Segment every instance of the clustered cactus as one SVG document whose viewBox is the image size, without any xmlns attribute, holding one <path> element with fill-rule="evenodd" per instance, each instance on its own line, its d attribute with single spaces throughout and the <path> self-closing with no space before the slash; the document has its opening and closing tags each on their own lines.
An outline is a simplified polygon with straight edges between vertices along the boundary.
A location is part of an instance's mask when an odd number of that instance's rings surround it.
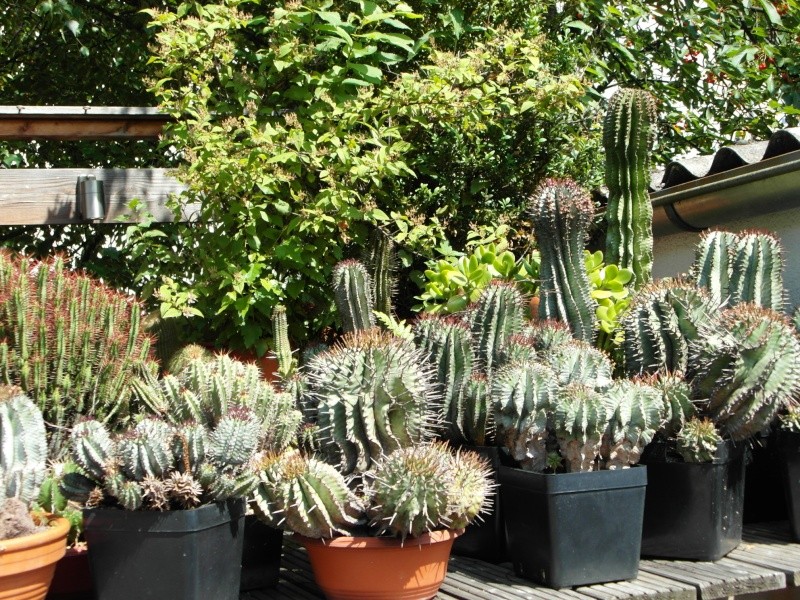
<svg viewBox="0 0 800 600">
<path fill-rule="evenodd" d="M 655 140 L 657 113 L 655 99 L 646 91 L 635 89 L 621 89 L 610 100 L 604 123 L 603 141 L 606 158 L 605 180 L 609 191 L 608 204 L 606 210 L 607 231 L 606 242 L 606 257 L 609 262 L 632 270 L 635 278 L 634 284 L 637 289 L 650 282 L 653 261 L 652 208 L 648 191 L 650 180 L 650 153 Z"/>
<path fill-rule="evenodd" d="M 80 472 L 66 473 L 60 487 L 65 495 L 90 507 L 103 506 L 120 506 L 128 510 L 160 510 L 193 508 L 202 504 L 246 497 L 256 485 L 255 469 L 258 461 L 258 447 L 261 436 L 261 421 L 247 408 L 234 408 L 223 416 L 213 430 L 190 420 L 177 426 L 155 417 L 146 417 L 131 429 L 112 435 L 102 422 L 89 419 L 79 422 L 73 429 L 71 436 L 71 457 L 80 468 Z"/>
</svg>

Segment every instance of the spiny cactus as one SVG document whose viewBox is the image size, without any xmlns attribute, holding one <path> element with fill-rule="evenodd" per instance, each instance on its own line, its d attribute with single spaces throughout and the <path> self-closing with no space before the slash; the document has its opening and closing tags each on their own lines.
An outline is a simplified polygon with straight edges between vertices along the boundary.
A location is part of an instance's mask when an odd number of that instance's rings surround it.
<svg viewBox="0 0 800 600">
<path fill-rule="evenodd" d="M 352 332 L 370 329 L 375 326 L 375 318 L 373 313 L 374 303 L 371 279 L 363 263 L 352 259 L 339 262 L 334 268 L 333 275 L 334 298 L 344 332 Z"/>
<path fill-rule="evenodd" d="M 211 361 L 215 359 L 215 354 L 207 348 L 198 344 L 186 344 L 175 352 L 167 364 L 165 371 L 166 373 L 177 374 L 189 365 L 189 363 L 196 360 Z"/>
<path fill-rule="evenodd" d="M 499 364 L 506 364 L 514 362 L 525 362 L 537 359 L 536 342 L 532 337 L 524 334 L 511 335 L 501 349 Z M 570 334 L 569 339 L 573 339 Z"/>
<path fill-rule="evenodd" d="M 613 385 L 604 392 L 606 405 L 612 409 L 607 430 L 604 436 L 600 453 L 604 469 L 624 468 L 638 463 L 644 446 L 651 441 L 663 422 L 666 411 L 662 391 L 643 380 L 624 380 L 616 380 Z"/>
<path fill-rule="evenodd" d="M 376 329 L 346 334 L 339 343 L 328 351 L 316 355 L 305 368 L 306 394 L 317 410 L 317 419 L 320 429 L 320 441 L 333 460 L 339 460 L 344 474 L 367 470 L 375 459 L 396 449 L 416 444 L 430 437 L 436 424 L 438 410 L 433 377 L 422 353 L 412 343 Z"/>
<path fill-rule="evenodd" d="M 343 477 L 334 467 L 314 458 L 307 458 L 296 452 L 291 452 L 283 455 L 268 455 L 262 462 L 259 472 L 259 483 L 254 493 L 255 506 L 261 519 L 276 527 L 285 527 L 301 535 L 314 538 L 332 537 L 336 534 L 350 535 L 353 528 L 363 522 L 365 508 L 362 502 L 348 487 Z"/>
<path fill-rule="evenodd" d="M 482 371 L 489 376 L 500 362 L 501 350 L 511 336 L 520 332 L 524 318 L 524 306 L 521 294 L 511 282 L 493 281 L 484 288 L 469 314 L 476 359 Z"/>
<path fill-rule="evenodd" d="M 673 438 L 683 427 L 688 420 L 695 416 L 697 412 L 692 399 L 692 391 L 690 383 L 686 381 L 681 373 L 666 373 L 642 379 L 661 392 L 664 409 L 664 424 L 662 429 L 667 438 Z"/>
<path fill-rule="evenodd" d="M 65 259 L 59 256 L 41 261 L 3 251 L 0 255 L 0 379 L 18 385 L 40 406 L 46 423 L 54 424 L 48 431 L 50 456 L 58 459 L 64 452 L 64 435 L 78 415 L 90 412 L 101 420 L 123 422 L 130 414 L 131 381 L 138 371 L 156 372 L 157 364 L 150 358 L 152 341 L 140 325 L 141 305 L 126 295 L 114 291 L 86 275 L 68 270 Z"/>
<path fill-rule="evenodd" d="M 722 312 L 718 326 L 701 328 L 700 335 L 690 346 L 690 373 L 696 397 L 708 403 L 704 409 L 722 434 L 736 441 L 748 439 L 763 429 L 782 408 L 796 403 L 800 395 L 800 343 L 793 327 L 784 316 L 771 310 L 748 304 L 741 304 Z"/>
<path fill-rule="evenodd" d="M 747 302 L 782 312 L 785 302 L 782 271 L 783 267 L 782 248 L 777 237 L 768 232 L 746 231 L 739 234 L 719 231 L 713 231 L 703 235 L 697 247 L 695 260 L 692 271 L 698 285 L 709 289 L 716 300 L 733 305 Z"/>
<path fill-rule="evenodd" d="M 662 280 L 644 287 L 633 297 L 626 313 L 621 320 L 624 337 L 623 346 L 625 369 L 629 375 L 634 376 L 646 373 L 686 371 L 689 343 L 697 338 L 699 326 L 710 325 L 720 306 L 702 289 L 683 281 Z"/>
<path fill-rule="evenodd" d="M 547 459 L 548 415 L 556 396 L 558 388 L 556 374 L 546 366 L 530 363 L 512 363 L 499 370 L 492 379 L 490 392 L 496 431 L 496 441 L 508 449 L 512 457 L 526 470 L 541 471 L 546 467 Z"/>
<path fill-rule="evenodd" d="M 198 424 L 189 422 L 176 426 L 154 417 L 145 418 L 132 428 L 112 436 L 103 424 L 94 420 L 85 420 L 76 425 L 71 435 L 73 460 L 80 468 L 80 472 L 67 472 L 62 479 L 61 490 L 65 496 L 90 506 L 110 505 L 132 510 L 144 509 L 159 510 L 191 508 L 207 502 L 214 502 L 246 497 L 256 485 L 254 465 L 257 456 L 260 422 L 249 410 L 241 408 L 224 415 L 215 429 L 208 431 Z"/>
<path fill-rule="evenodd" d="M 591 291 L 584 258 L 584 245 L 594 210 L 589 194 L 572 181 L 548 179 L 538 186 L 531 197 L 531 205 L 533 228 L 541 255 L 540 272 L 541 279 L 539 313 L 540 319 L 554 319 L 563 321 L 568 324 L 575 338 L 591 343 L 595 337 L 595 317 L 596 303 L 590 296 Z"/>
<path fill-rule="evenodd" d="M 800 307 L 797 307 L 794 312 L 792 316 L 792 321 L 798 334 L 800 334 Z"/>
<path fill-rule="evenodd" d="M 488 477 L 489 468 L 481 458 L 468 459 L 454 456 L 446 445 L 437 443 L 399 449 L 375 463 L 366 493 L 371 502 L 369 513 L 372 525 L 379 533 L 391 533 L 402 538 L 409 536 L 415 537 L 442 526 L 453 527 L 464 526 L 477 516 L 482 509 L 491 486 Z"/>
<path fill-rule="evenodd" d="M 552 320 L 541 320 L 525 326 L 521 334 L 531 340 L 536 351 L 541 355 L 545 355 L 556 348 L 570 342 L 574 339 L 568 325 L 560 321 Z"/>
<path fill-rule="evenodd" d="M 708 419 L 693 418 L 687 422 L 677 435 L 677 450 L 686 462 L 697 463 L 710 462 L 714 459 L 718 445 L 723 440 L 713 422 Z"/>
<path fill-rule="evenodd" d="M 276 305 L 273 310 L 272 315 L 273 337 L 273 350 L 278 362 L 278 374 L 283 381 L 289 380 L 293 374 L 297 366 L 297 362 L 293 355 L 288 336 L 288 326 L 285 307 L 282 305 Z"/>
<path fill-rule="evenodd" d="M 169 374 L 158 380 L 152 377 L 144 377 L 134 381 L 137 397 L 155 413 L 175 424 L 179 424 L 185 421 L 194 421 L 211 428 L 217 427 L 220 419 L 235 409 L 243 407 L 252 410 L 261 423 L 261 448 L 280 453 L 295 439 L 302 416 L 294 407 L 295 400 L 289 393 L 275 392 L 269 383 L 263 379 L 257 366 L 251 363 L 243 363 L 225 354 L 220 354 L 209 360 L 203 356 L 187 361 L 183 369 L 175 374 Z"/>
<path fill-rule="evenodd" d="M 30 505 L 38 496 L 46 471 L 47 449 L 45 427 L 41 412 L 31 399 L 24 394 L 21 389 L 15 386 L 1 385 L 0 390 L 0 501 L 10 498 L 17 498 L 26 505 Z"/>
<path fill-rule="evenodd" d="M 620 89 L 610 100 L 604 123 L 603 143 L 606 155 L 606 166 L 605 179 L 609 192 L 608 204 L 606 210 L 607 233 L 606 238 L 606 258 L 608 262 L 633 271 L 635 278 L 634 285 L 638 289 L 650 281 L 653 261 L 652 208 L 648 191 L 650 179 L 650 154 L 655 140 L 657 113 L 655 99 L 647 92 L 636 89 Z"/>
<path fill-rule="evenodd" d="M 460 423 L 460 430 L 463 440 L 463 444 L 469 446 L 482 446 L 491 443 L 494 438 L 494 426 L 492 415 L 491 401 L 488 380 L 483 374 L 475 373 L 467 382 L 464 395 L 465 401 L 465 406 Z"/>
<path fill-rule="evenodd" d="M 395 282 L 394 278 L 395 264 L 394 243 L 391 237 L 380 229 L 376 228 L 372 232 L 364 261 L 370 274 L 373 287 L 374 309 L 387 315 L 392 315 L 392 301 L 395 289 Z"/>
<path fill-rule="evenodd" d="M 563 386 L 573 383 L 577 383 L 601 390 L 607 388 L 612 382 L 613 365 L 607 355 L 603 352 L 586 343 L 577 340 L 573 340 L 569 343 L 557 347 L 548 354 L 543 356 L 544 362 L 554 370 L 557 376 L 559 384 Z"/>
<path fill-rule="evenodd" d="M 443 437 L 455 443 L 461 443 L 465 440 L 462 426 L 467 408 L 466 386 L 473 369 L 474 359 L 470 329 L 466 323 L 455 317 L 424 316 L 415 323 L 414 334 L 417 345 L 426 357 L 428 364 L 435 370 L 437 383 L 437 394 L 441 399 L 442 414 L 446 429 L 441 433 Z"/>
<path fill-rule="evenodd" d="M 554 428 L 560 453 L 563 458 L 567 472 L 584 472 L 599 469 L 598 461 L 602 441 L 612 414 L 602 395 L 590 387 L 579 384 L 570 384 L 560 389 L 554 402 L 553 411 Z"/>
</svg>

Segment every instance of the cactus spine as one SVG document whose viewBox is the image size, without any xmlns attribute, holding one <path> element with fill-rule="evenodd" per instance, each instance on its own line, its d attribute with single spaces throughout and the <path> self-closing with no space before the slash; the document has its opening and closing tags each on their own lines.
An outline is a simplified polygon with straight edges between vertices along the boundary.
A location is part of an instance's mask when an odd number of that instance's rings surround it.
<svg viewBox="0 0 800 600">
<path fill-rule="evenodd" d="M 599 469 L 598 461 L 601 445 L 611 415 L 608 407 L 600 393 L 588 387 L 578 384 L 572 384 L 560 389 L 553 406 L 554 419 L 554 428 L 559 447 L 567 472 L 583 472 Z"/>
<path fill-rule="evenodd" d="M 345 332 L 351 332 L 370 329 L 375 326 L 375 318 L 373 312 L 374 302 L 371 279 L 363 263 L 356 260 L 344 260 L 337 264 L 333 271 L 335 303 Z"/>
<path fill-rule="evenodd" d="M 476 358 L 483 372 L 490 375 L 501 360 L 501 350 L 512 335 L 517 334 L 521 330 L 524 317 L 524 308 L 521 294 L 513 284 L 500 281 L 492 281 L 482 292 L 470 314 L 470 320 Z"/>
<path fill-rule="evenodd" d="M 394 274 L 395 266 L 394 243 L 391 237 L 380 229 L 376 228 L 371 232 L 370 243 L 365 261 L 373 284 L 374 309 L 387 315 L 392 315 L 392 302 L 395 286 Z"/>
<path fill-rule="evenodd" d="M 568 324 L 575 338 L 591 343 L 595 337 L 595 318 L 596 302 L 591 298 L 589 281 L 584 258 L 584 245 L 594 209 L 589 194 L 572 181 L 548 179 L 537 187 L 531 198 L 533 228 L 541 254 L 540 273 L 541 279 L 539 313 L 540 320 L 554 319 L 563 321 Z"/>
<path fill-rule="evenodd" d="M 647 92 L 635 89 L 621 89 L 611 98 L 604 122 L 603 142 L 606 154 L 606 184 L 609 190 L 609 197 L 606 212 L 607 230 L 606 245 L 606 260 L 623 268 L 631 268 L 635 277 L 634 285 L 638 289 L 650 281 L 653 261 L 652 208 L 648 195 L 650 153 L 655 140 L 657 112 L 654 98 Z"/>
<path fill-rule="evenodd" d="M 0 501 L 10 498 L 17 498 L 26 505 L 30 505 L 38 496 L 46 471 L 47 449 L 45 427 L 41 412 L 30 398 L 23 394 L 19 387 L 3 385 L 0 389 Z"/>
<path fill-rule="evenodd" d="M 677 435 L 677 441 L 676 448 L 686 462 L 699 463 L 712 461 L 715 457 L 718 445 L 722 440 L 712 420 L 693 418 L 687 422 Z"/>
<path fill-rule="evenodd" d="M 617 380 L 604 394 L 607 406 L 614 407 L 609 420 L 608 430 L 604 436 L 600 453 L 604 468 L 609 469 L 624 468 L 638 463 L 644 446 L 652 440 L 655 433 L 660 427 L 666 412 L 662 391 L 641 380 Z"/>
<path fill-rule="evenodd" d="M 283 381 L 289 380 L 296 369 L 296 359 L 294 359 L 288 335 L 288 325 L 287 321 L 286 310 L 283 305 L 276 305 L 273 310 L 272 316 L 273 336 L 273 350 L 278 362 L 278 374 Z"/>
</svg>

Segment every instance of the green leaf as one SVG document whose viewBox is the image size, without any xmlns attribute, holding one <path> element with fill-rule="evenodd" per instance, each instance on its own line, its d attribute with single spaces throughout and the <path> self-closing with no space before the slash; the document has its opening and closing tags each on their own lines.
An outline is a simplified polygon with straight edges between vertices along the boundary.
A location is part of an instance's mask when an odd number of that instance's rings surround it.
<svg viewBox="0 0 800 600">
<path fill-rule="evenodd" d="M 583 21 L 579 20 L 573 20 L 565 24 L 565 27 L 582 31 L 588 33 L 593 33 L 594 31 L 592 27 L 587 24 Z"/>
<path fill-rule="evenodd" d="M 768 0 L 758 0 L 764 10 L 768 18 L 772 24 L 777 25 L 782 22 L 781 17 L 774 5 Z"/>
<path fill-rule="evenodd" d="M 348 63 L 348 67 L 358 75 L 363 80 L 373 84 L 379 84 L 382 78 L 382 71 L 376 67 L 365 64 L 360 64 Z"/>
<path fill-rule="evenodd" d="M 357 86 L 368 87 L 372 85 L 370 82 L 359 79 L 351 78 L 346 78 L 342 80 L 342 84 L 356 85 Z"/>
</svg>

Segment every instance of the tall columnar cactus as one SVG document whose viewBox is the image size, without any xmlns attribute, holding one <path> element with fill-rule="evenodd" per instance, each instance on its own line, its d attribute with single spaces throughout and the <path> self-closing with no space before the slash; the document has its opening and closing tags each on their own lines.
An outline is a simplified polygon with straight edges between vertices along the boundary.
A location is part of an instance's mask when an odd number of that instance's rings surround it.
<svg viewBox="0 0 800 600">
<path fill-rule="evenodd" d="M 502 348 L 511 336 L 520 332 L 524 318 L 524 306 L 522 296 L 514 284 L 502 281 L 492 281 L 482 292 L 470 313 L 470 323 L 476 359 L 482 371 L 489 376 L 500 362 Z"/>
<path fill-rule="evenodd" d="M 256 486 L 255 466 L 261 423 L 249 410 L 241 408 L 228 413 L 220 419 L 215 429 L 209 430 L 196 423 L 186 422 L 176 426 L 154 417 L 145 418 L 133 428 L 112 436 L 103 424 L 94 420 L 82 421 L 75 426 L 71 435 L 73 459 L 81 471 L 65 473 L 60 487 L 65 496 L 91 506 L 110 505 L 132 510 L 161 510 L 190 508 L 206 503 L 246 497 Z"/>
<path fill-rule="evenodd" d="M 596 302 L 592 298 L 584 257 L 584 245 L 594 210 L 589 194 L 572 181 L 548 179 L 537 187 L 531 198 L 532 219 L 534 231 L 541 254 L 540 273 L 541 279 L 539 313 L 540 319 L 554 319 L 567 322 L 575 338 L 591 343 L 596 336 L 595 323 Z"/>
<path fill-rule="evenodd" d="M 374 300 L 372 288 L 372 282 L 365 266 L 357 260 L 344 260 L 337 264 L 333 272 L 334 299 L 345 332 L 351 332 L 370 329 L 375 326 L 374 307 Z"/>
<path fill-rule="evenodd" d="M 535 471 L 543 471 L 547 463 L 548 416 L 555 400 L 558 388 L 556 374 L 550 369 L 544 366 L 532 363 L 512 363 L 499 370 L 492 379 L 490 392 L 496 431 L 496 441 L 506 447 L 514 459 L 519 462 L 523 469 Z"/>
<path fill-rule="evenodd" d="M 644 446 L 651 441 L 663 422 L 666 412 L 662 391 L 643 380 L 632 380 L 622 379 L 615 382 L 604 394 L 606 405 L 612 409 L 607 431 L 603 437 L 603 442 L 600 453 L 604 469 L 624 468 L 638 463 Z"/>
<path fill-rule="evenodd" d="M 306 394 L 316 407 L 321 442 L 325 450 L 341 463 L 344 474 L 367 470 L 375 459 L 398 448 L 414 445 L 430 437 L 437 424 L 438 409 L 433 377 L 422 353 L 412 343 L 376 329 L 348 334 L 334 347 L 315 356 L 305 368 Z"/>
<path fill-rule="evenodd" d="M 395 256 L 394 243 L 391 237 L 380 229 L 376 227 L 370 235 L 370 242 L 365 257 L 365 261 L 373 286 L 374 309 L 387 315 L 391 315 L 393 309 L 392 304 L 395 288 L 394 274 L 396 261 Z"/>
<path fill-rule="evenodd" d="M 152 377 L 144 377 L 135 381 L 136 396 L 155 413 L 176 425 L 186 421 L 194 421 L 210 428 L 217 427 L 219 420 L 233 410 L 247 407 L 262 423 L 260 447 L 275 452 L 281 452 L 295 439 L 302 417 L 301 413 L 294 408 L 295 400 L 289 393 L 275 392 L 269 383 L 263 379 L 257 366 L 251 363 L 243 363 L 225 354 L 220 354 L 209 360 L 204 357 L 188 360 L 183 369 L 175 374 L 168 374 L 159 380 Z"/>
<path fill-rule="evenodd" d="M 606 211 L 607 232 L 606 239 L 606 260 L 621 267 L 631 269 L 635 277 L 634 285 L 637 289 L 649 282 L 652 276 L 653 250 L 652 220 L 653 214 L 648 192 L 650 180 L 650 154 L 655 141 L 657 113 L 655 100 L 648 92 L 636 89 L 621 89 L 610 100 L 604 123 L 603 143 L 606 155 L 606 167 L 605 180 L 610 194 Z"/>
<path fill-rule="evenodd" d="M 553 404 L 553 413 L 554 427 L 559 449 L 564 461 L 567 472 L 583 472 L 595 470 L 600 466 L 598 462 L 602 441 L 612 414 L 601 393 L 581 384 L 570 384 L 560 389 Z"/>
<path fill-rule="evenodd" d="M 276 305 L 273 310 L 272 315 L 273 337 L 273 350 L 278 362 L 278 373 L 282 380 L 286 381 L 290 379 L 296 369 L 297 363 L 296 359 L 294 358 L 288 335 L 288 326 L 285 307 L 282 305 Z"/>
<path fill-rule="evenodd" d="M 689 343 L 698 338 L 698 328 L 710 324 L 719 309 L 719 305 L 702 289 L 683 281 L 662 281 L 647 285 L 634 295 L 627 311 L 621 320 L 624 337 L 623 345 L 625 369 L 628 374 L 633 376 L 648 373 L 686 371 Z"/>
<path fill-rule="evenodd" d="M 90 413 L 102 420 L 124 421 L 130 412 L 131 380 L 141 370 L 155 372 L 158 366 L 151 358 L 151 338 L 143 332 L 140 322 L 141 305 L 126 295 L 113 291 L 87 275 L 69 271 L 63 256 L 41 261 L 0 251 L 0 379 L 18 385 L 40 406 L 46 422 L 54 425 L 48 432 L 51 457 L 58 458 L 64 450 L 64 434 L 78 415 Z"/>
<path fill-rule="evenodd" d="M 462 436 L 462 443 L 469 446 L 485 446 L 494 439 L 494 426 L 492 415 L 491 399 L 488 381 L 485 375 L 478 373 L 473 373 L 472 377 L 467 381 L 465 392 L 465 407 L 460 422 L 460 432 Z"/>
<path fill-rule="evenodd" d="M 796 403 L 800 397 L 800 343 L 793 327 L 782 314 L 750 304 L 740 304 L 722 312 L 718 325 L 701 328 L 700 335 L 690 346 L 689 366 L 696 398 L 707 402 L 705 410 L 722 434 L 736 441 L 747 439 L 764 429 L 782 408 Z"/>
<path fill-rule="evenodd" d="M 782 312 L 785 302 L 783 283 L 783 255 L 779 240 L 771 233 L 756 231 L 746 231 L 738 234 L 720 231 L 713 231 L 703 235 L 697 247 L 692 272 L 698 285 L 709 289 L 713 297 L 720 302 L 732 305 L 747 302 Z"/>
<path fill-rule="evenodd" d="M 0 503 L 8 498 L 16 498 L 28 505 L 37 498 L 47 470 L 47 447 L 44 423 L 41 412 L 31 399 L 26 396 L 19 387 L 3 385 L 0 388 Z"/>
<path fill-rule="evenodd" d="M 353 528 L 363 522 L 365 508 L 362 502 L 349 488 L 343 477 L 334 467 L 314 458 L 307 458 L 296 452 L 279 455 L 269 455 L 262 461 L 259 474 L 259 483 L 254 492 L 255 505 L 261 519 L 276 527 L 285 527 L 301 535 L 314 538 L 332 537 L 336 534 L 350 535 Z"/>
<path fill-rule="evenodd" d="M 463 425 L 467 408 L 466 386 L 472 372 L 474 360 L 471 335 L 469 326 L 456 317 L 424 316 L 417 321 L 414 328 L 414 334 L 417 345 L 426 357 L 428 363 L 435 370 L 438 392 L 441 399 L 442 416 L 446 429 L 441 436 L 455 443 L 464 443 Z"/>
<path fill-rule="evenodd" d="M 543 356 L 544 362 L 554 370 L 560 385 L 581 384 L 599 390 L 607 388 L 612 382 L 613 366 L 611 361 L 605 353 L 586 343 L 576 340 L 572 340 L 567 344 L 557 347 L 548 354 Z"/>
</svg>

